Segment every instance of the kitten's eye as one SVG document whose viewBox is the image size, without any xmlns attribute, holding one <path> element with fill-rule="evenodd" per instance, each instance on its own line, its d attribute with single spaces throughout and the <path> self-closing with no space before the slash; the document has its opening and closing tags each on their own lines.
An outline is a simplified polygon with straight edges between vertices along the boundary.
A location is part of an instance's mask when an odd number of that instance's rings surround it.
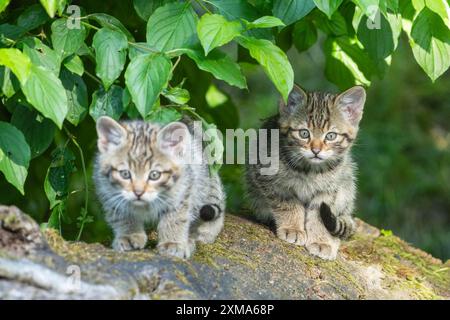
<svg viewBox="0 0 450 320">
<path fill-rule="evenodd" d="M 119 173 L 122 178 L 126 180 L 131 179 L 131 174 L 129 170 L 120 170 Z"/>
<path fill-rule="evenodd" d="M 337 133 L 333 132 L 328 132 L 326 135 L 325 139 L 329 141 L 335 140 L 337 136 Z"/>
<path fill-rule="evenodd" d="M 152 180 L 158 180 L 161 176 L 161 172 L 159 171 L 153 170 L 151 171 L 150 171 L 149 175 L 149 179 Z"/>
<path fill-rule="evenodd" d="M 301 138 L 306 139 L 310 137 L 310 132 L 306 129 L 301 129 L 300 131 L 299 129 L 299 134 Z"/>
</svg>

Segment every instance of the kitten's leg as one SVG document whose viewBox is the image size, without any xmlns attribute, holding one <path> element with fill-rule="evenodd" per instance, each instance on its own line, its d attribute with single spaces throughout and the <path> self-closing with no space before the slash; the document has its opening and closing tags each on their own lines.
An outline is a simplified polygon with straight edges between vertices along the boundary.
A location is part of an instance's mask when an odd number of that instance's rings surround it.
<svg viewBox="0 0 450 320">
<path fill-rule="evenodd" d="M 115 250 L 120 251 L 126 251 L 142 249 L 144 248 L 146 244 L 148 239 L 144 227 L 144 222 L 140 220 L 127 217 L 127 219 L 116 220 L 108 221 L 113 229 L 115 237 L 112 245 Z"/>
<path fill-rule="evenodd" d="M 188 205 L 184 204 L 177 210 L 170 212 L 164 213 L 161 217 L 157 227 L 158 233 L 158 243 L 157 247 L 159 252 L 164 255 L 174 256 L 179 258 L 186 259 L 190 257 L 195 246 L 192 245 L 189 240 L 189 227 L 191 218 Z"/>
<path fill-rule="evenodd" d="M 304 246 L 307 240 L 307 234 L 305 230 L 305 210 L 302 204 L 295 201 L 291 201 L 287 202 L 281 202 L 276 205 L 272 205 L 272 210 L 276 225 L 276 230 L 277 236 L 281 239 L 294 244 Z"/>
<path fill-rule="evenodd" d="M 306 230 L 308 239 L 306 245 L 307 252 L 326 260 L 332 260 L 336 259 L 340 243 L 339 238 L 332 236 L 323 223 L 320 214 L 319 209 L 322 202 L 332 203 L 331 199 L 320 197 L 315 198 L 307 209 L 306 218 Z"/>
</svg>

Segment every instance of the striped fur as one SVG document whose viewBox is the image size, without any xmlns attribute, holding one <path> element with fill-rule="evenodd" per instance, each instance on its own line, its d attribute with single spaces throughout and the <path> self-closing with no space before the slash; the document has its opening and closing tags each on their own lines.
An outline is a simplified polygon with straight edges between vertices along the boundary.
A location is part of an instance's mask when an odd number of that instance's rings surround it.
<svg viewBox="0 0 450 320">
<path fill-rule="evenodd" d="M 340 239 L 346 239 L 354 233 L 355 226 L 352 216 L 356 191 L 355 180 L 356 166 L 349 151 L 356 137 L 365 99 L 365 91 L 360 87 L 354 87 L 339 95 L 318 92 L 306 93 L 300 88 L 296 86 L 291 93 L 286 104 L 281 103 L 279 114 L 266 120 L 262 127 L 268 129 L 280 129 L 279 149 L 276 156 L 280 158 L 279 171 L 274 175 L 261 175 L 261 164 L 247 165 L 246 174 L 249 201 L 257 217 L 263 221 L 274 220 L 277 230 L 277 236 L 289 242 L 305 246 L 311 253 L 325 259 L 335 259 Z"/>
<path fill-rule="evenodd" d="M 188 259 L 194 250 L 196 241 L 213 242 L 223 227 L 225 204 L 225 197 L 220 179 L 217 174 L 210 174 L 207 165 L 184 164 L 182 156 L 191 151 L 201 158 L 201 141 L 194 141 L 193 135 L 186 124 L 179 122 L 172 123 L 164 127 L 157 124 L 140 121 L 131 121 L 118 123 L 107 117 L 102 117 L 97 121 L 98 143 L 99 152 L 96 160 L 94 178 L 97 194 L 105 212 L 107 221 L 115 233 L 113 246 L 116 250 L 123 251 L 143 248 L 148 240 L 144 225 L 157 225 L 158 237 L 158 248 L 161 253 Z M 180 134 L 173 141 L 170 136 L 176 133 Z"/>
</svg>

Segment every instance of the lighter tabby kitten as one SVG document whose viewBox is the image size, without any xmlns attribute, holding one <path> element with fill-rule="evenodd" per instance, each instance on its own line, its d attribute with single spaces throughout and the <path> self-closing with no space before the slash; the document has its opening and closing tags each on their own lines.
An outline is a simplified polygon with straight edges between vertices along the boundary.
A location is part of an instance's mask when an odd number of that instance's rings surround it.
<svg viewBox="0 0 450 320">
<path fill-rule="evenodd" d="M 363 87 L 356 86 L 338 95 L 314 92 L 306 94 L 300 87 L 295 86 L 286 103 L 280 103 L 279 115 L 272 117 L 264 123 L 263 128 L 272 129 L 280 129 L 280 147 L 277 155 L 281 161 L 278 173 L 274 175 L 260 175 L 261 164 L 247 165 L 248 194 L 256 215 L 262 220 L 275 220 L 277 236 L 285 241 L 306 247 L 310 253 L 324 259 L 332 260 L 336 258 L 341 238 L 346 239 L 354 233 L 355 225 L 352 215 L 356 191 L 355 182 L 355 174 L 356 166 L 351 157 L 350 150 L 353 142 L 356 138 L 366 96 Z"/>
<path fill-rule="evenodd" d="M 147 235 L 144 228 L 146 224 L 157 224 L 158 240 L 157 247 L 160 253 L 181 258 L 189 258 L 195 249 L 195 242 L 212 243 L 223 227 L 224 213 L 224 195 L 221 182 L 217 173 L 209 173 L 208 165 L 194 165 L 184 163 L 189 152 L 194 152 L 195 157 L 202 157 L 201 142 L 195 140 L 185 123 L 174 122 L 163 127 L 142 121 L 131 121 L 119 123 L 108 117 L 100 117 L 97 122 L 98 144 L 99 153 L 96 160 L 94 177 L 97 193 L 106 214 L 106 219 L 114 232 L 113 248 L 120 251 L 125 251 L 144 248 L 147 242 Z"/>
</svg>

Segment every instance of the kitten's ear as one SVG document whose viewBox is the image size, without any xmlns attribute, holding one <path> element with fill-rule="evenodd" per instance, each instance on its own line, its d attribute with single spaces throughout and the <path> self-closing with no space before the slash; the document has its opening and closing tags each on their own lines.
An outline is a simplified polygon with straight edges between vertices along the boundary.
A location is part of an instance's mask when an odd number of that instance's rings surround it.
<svg viewBox="0 0 450 320">
<path fill-rule="evenodd" d="M 294 86 L 289 95 L 287 103 L 283 101 L 280 102 L 279 108 L 280 114 L 285 115 L 290 115 L 296 112 L 302 107 L 306 105 L 307 101 L 307 96 L 306 92 L 297 85 L 294 84 Z"/>
<path fill-rule="evenodd" d="M 337 97 L 335 101 L 335 105 L 341 112 L 348 121 L 354 126 L 358 126 L 359 123 L 362 117 L 364 104 L 366 99 L 366 94 L 364 88 L 360 86 L 355 86 L 342 93 Z"/>
<path fill-rule="evenodd" d="M 106 116 L 101 116 L 97 121 L 96 126 L 98 137 L 98 147 L 101 152 L 106 152 L 112 148 L 117 147 L 123 142 L 127 134 L 125 129 L 118 123 L 113 119 Z"/>
<path fill-rule="evenodd" d="M 180 160 L 184 158 L 188 149 L 189 145 L 191 141 L 191 136 L 189 131 L 187 127 L 184 123 L 180 122 L 174 122 L 167 125 L 158 133 L 157 140 L 157 144 L 159 149 L 163 152 L 170 156 L 174 156 L 176 160 Z"/>
</svg>

